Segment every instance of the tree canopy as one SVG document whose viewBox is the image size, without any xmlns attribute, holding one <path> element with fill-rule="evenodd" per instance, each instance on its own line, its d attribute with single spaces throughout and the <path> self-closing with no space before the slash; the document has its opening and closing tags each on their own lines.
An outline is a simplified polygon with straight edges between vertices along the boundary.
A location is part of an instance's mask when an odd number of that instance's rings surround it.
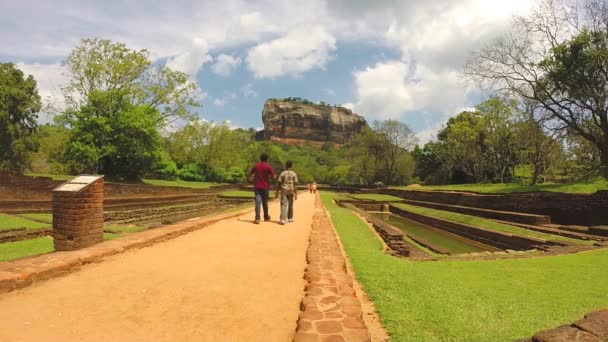
<svg viewBox="0 0 608 342">
<path fill-rule="evenodd" d="M 16 171 L 21 172 L 28 166 L 28 153 L 36 148 L 31 138 L 32 134 L 37 126 L 37 114 L 41 108 L 41 103 L 37 88 L 37 83 L 31 75 L 26 77 L 13 63 L 0 63 L 0 170 Z"/>
</svg>

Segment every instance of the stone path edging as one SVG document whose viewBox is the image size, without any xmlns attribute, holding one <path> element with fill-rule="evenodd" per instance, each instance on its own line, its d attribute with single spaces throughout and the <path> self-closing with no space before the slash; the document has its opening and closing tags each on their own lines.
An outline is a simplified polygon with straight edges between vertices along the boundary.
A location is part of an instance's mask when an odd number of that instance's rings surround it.
<svg viewBox="0 0 608 342">
<path fill-rule="evenodd" d="M 247 213 L 252 210 L 249 208 L 183 222 L 142 232 L 100 243 L 90 247 L 74 251 L 57 252 L 5 262 L 0 262 L 0 294 L 29 286 L 39 281 L 57 277 L 76 270 L 82 265 L 103 260 L 106 257 L 120 253 L 130 249 L 140 248 L 180 236 L 207 226 L 224 219 L 233 218 Z"/>
<path fill-rule="evenodd" d="M 556 328 L 542 331 L 537 333 L 531 338 L 515 341 L 518 342 L 559 342 L 563 341 L 580 342 L 604 342 L 608 341 L 608 310 L 601 310 L 589 313 L 583 318 L 569 325 L 563 325 Z"/>
<path fill-rule="evenodd" d="M 301 303 L 301 311 L 293 342 L 367 342 L 371 341 L 368 329 L 362 318 L 362 312 L 361 303 L 357 297 L 353 285 L 353 279 L 348 273 L 344 255 L 342 253 L 336 234 L 330 220 L 321 203 L 320 198 L 317 194 L 315 201 L 315 211 L 307 256 L 308 265 L 304 277 L 307 281 L 305 288 L 305 294 Z"/>
</svg>

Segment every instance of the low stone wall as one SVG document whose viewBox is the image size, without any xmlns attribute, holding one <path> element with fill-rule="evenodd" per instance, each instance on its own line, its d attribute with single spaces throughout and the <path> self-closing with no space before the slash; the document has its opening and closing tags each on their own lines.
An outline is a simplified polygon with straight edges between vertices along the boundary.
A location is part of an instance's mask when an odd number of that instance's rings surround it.
<svg viewBox="0 0 608 342">
<path fill-rule="evenodd" d="M 608 310 L 602 310 L 589 313 L 584 318 L 569 325 L 563 325 L 557 328 L 542 331 L 537 333 L 531 338 L 517 341 L 520 342 L 603 342 L 608 342 Z"/>
<path fill-rule="evenodd" d="M 360 208 L 358 202 L 356 205 L 352 203 L 341 203 L 344 207 L 352 210 L 365 217 L 366 220 L 371 223 L 373 227 L 391 250 L 393 254 L 406 257 L 410 255 L 410 250 L 404 240 L 404 233 L 400 230 L 381 220 L 372 216 L 365 212 L 366 208 Z"/>
<path fill-rule="evenodd" d="M 0 243 L 20 241 L 22 240 L 38 238 L 38 237 L 47 236 L 51 235 L 52 230 L 51 228 L 45 229 L 29 230 L 24 228 L 20 229 L 0 232 Z"/>
<path fill-rule="evenodd" d="M 551 218 L 546 215 L 541 215 L 520 213 L 494 210 L 445 204 L 410 200 L 406 200 L 408 204 L 441 210 L 466 214 L 476 216 L 500 220 L 535 225 L 551 224 Z"/>
<path fill-rule="evenodd" d="M 393 189 L 381 189 L 376 192 L 411 200 L 430 202 L 488 209 L 506 211 L 527 213 L 550 216 L 552 222 L 561 224 L 594 225 L 603 225 L 608 224 L 608 191 L 599 191 L 593 194 L 576 194 L 545 192 L 509 194 L 482 194 L 463 192 L 433 191 L 412 191 Z"/>
<path fill-rule="evenodd" d="M 506 233 L 488 230 L 460 223 L 419 214 L 415 213 L 390 205 L 390 211 L 394 213 L 414 220 L 430 226 L 445 230 L 451 233 L 462 236 L 469 239 L 502 249 L 523 250 L 528 250 L 538 248 L 543 248 L 544 245 L 559 245 L 559 244 L 545 240 L 528 237 L 523 237 Z"/>
<path fill-rule="evenodd" d="M 159 207 L 145 208 L 134 210 L 128 210 L 106 211 L 104 217 L 106 222 L 121 223 L 144 222 L 158 221 L 163 219 L 191 213 L 203 212 L 220 209 L 224 210 L 225 209 L 231 208 L 244 203 L 239 201 L 223 200 L 215 200 L 206 202 L 196 203 L 190 206 L 176 207 Z"/>
</svg>

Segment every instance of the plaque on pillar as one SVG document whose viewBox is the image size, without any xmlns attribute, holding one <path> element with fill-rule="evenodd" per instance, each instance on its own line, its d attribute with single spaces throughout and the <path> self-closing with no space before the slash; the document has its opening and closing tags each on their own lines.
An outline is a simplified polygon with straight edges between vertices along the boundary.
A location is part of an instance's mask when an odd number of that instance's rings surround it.
<svg viewBox="0 0 608 342">
<path fill-rule="evenodd" d="M 52 193 L 53 235 L 55 250 L 60 251 L 74 250 L 90 246 L 103 241 L 103 200 L 104 180 L 103 176 L 93 175 L 80 175 L 54 189 Z"/>
</svg>

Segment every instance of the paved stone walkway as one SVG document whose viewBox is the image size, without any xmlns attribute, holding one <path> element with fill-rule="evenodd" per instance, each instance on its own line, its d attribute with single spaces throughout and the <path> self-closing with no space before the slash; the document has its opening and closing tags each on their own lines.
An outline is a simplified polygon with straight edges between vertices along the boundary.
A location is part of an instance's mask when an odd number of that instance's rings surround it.
<svg viewBox="0 0 608 342">
<path fill-rule="evenodd" d="M 305 296 L 302 300 L 297 332 L 294 338 L 294 342 L 370 342 L 370 336 L 367 328 L 362 318 L 362 308 L 353 288 L 353 280 L 347 272 L 346 264 L 332 224 L 321 204 L 320 198 L 317 198 L 315 211 L 307 258 L 309 265 L 304 276 L 307 280 Z"/>
<path fill-rule="evenodd" d="M 291 341 L 294 337 L 305 281 L 302 276 L 306 265 L 306 254 L 315 208 L 315 196 L 303 193 L 296 203 L 296 222 L 281 227 L 276 221 L 253 225 L 253 212 L 238 218 L 226 219 L 174 239 L 107 257 L 101 262 L 81 266 L 79 270 L 64 276 L 40 282 L 22 289 L 0 294 L 0 341 L 233 341 Z M 321 262 L 318 258 L 322 253 L 339 251 L 334 243 L 309 251 L 313 262 L 308 272 L 309 280 L 316 275 L 321 283 L 335 279 L 336 285 L 330 291 L 350 296 L 337 300 L 322 288 L 318 296 L 312 298 L 319 301 L 317 308 L 323 312 L 327 307 L 339 305 L 342 309 L 333 311 L 337 320 L 310 320 L 321 332 L 339 330 L 342 337 L 362 329 L 344 330 L 360 326 L 360 307 L 356 305 L 350 285 L 338 257 Z M 279 209 L 278 202 L 271 205 L 273 219 L 278 219 Z M 340 274 L 334 278 L 325 277 L 331 269 Z M 316 231 L 313 241 L 321 236 Z M 317 208 L 316 220 L 321 219 Z M 72 254 L 63 252 L 65 258 Z"/>
</svg>

